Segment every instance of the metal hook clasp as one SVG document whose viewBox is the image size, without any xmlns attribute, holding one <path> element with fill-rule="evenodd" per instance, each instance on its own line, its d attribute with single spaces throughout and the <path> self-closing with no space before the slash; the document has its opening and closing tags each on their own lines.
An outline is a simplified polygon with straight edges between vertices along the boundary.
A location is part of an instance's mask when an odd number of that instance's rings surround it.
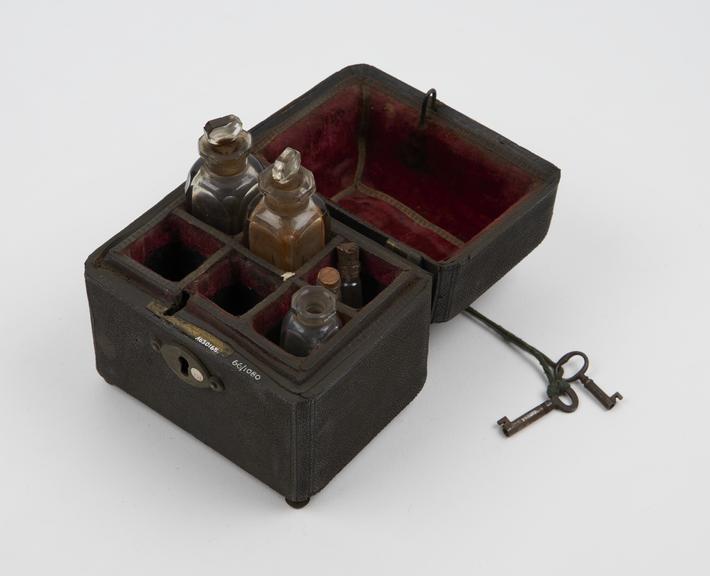
<svg viewBox="0 0 710 576">
<path fill-rule="evenodd" d="M 436 89 L 432 88 L 426 94 L 422 102 L 420 111 L 419 124 L 419 129 L 425 126 L 428 114 L 430 110 L 435 109 L 436 101 L 437 97 L 437 93 Z"/>
</svg>

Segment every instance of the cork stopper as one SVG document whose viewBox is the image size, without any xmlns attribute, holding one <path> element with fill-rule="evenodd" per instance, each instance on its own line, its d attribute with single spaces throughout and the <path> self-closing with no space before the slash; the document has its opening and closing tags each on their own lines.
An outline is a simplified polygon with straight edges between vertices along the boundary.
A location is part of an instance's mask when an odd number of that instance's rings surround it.
<svg viewBox="0 0 710 576">
<path fill-rule="evenodd" d="M 337 295 L 339 292 L 341 284 L 341 279 L 339 271 L 332 267 L 324 267 L 319 270 L 317 277 L 317 283 Z"/>
<path fill-rule="evenodd" d="M 346 242 L 338 245 L 337 247 L 338 265 L 341 275 L 350 277 L 358 275 L 360 267 L 359 252 L 359 247 L 353 242 Z"/>
</svg>

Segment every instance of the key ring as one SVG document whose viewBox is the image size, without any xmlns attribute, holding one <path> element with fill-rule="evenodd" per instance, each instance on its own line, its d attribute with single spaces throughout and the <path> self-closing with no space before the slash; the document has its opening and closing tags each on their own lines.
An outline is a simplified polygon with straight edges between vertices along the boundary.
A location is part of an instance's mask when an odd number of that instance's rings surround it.
<svg viewBox="0 0 710 576">
<path fill-rule="evenodd" d="M 504 427 L 504 433 L 509 436 L 536 420 L 554 408 L 566 413 L 574 412 L 577 408 L 579 400 L 576 393 L 572 388 L 572 383 L 579 381 L 607 410 L 611 409 L 622 396 L 617 392 L 609 396 L 590 378 L 585 374 L 589 367 L 589 360 L 586 354 L 580 351 L 572 351 L 565 354 L 556 362 L 539 350 L 469 306 L 463 311 L 468 315 L 479 321 L 508 342 L 534 357 L 539 363 L 548 382 L 547 391 L 548 400 L 544 403 L 511 422 L 505 417 L 497 422 Z M 564 377 L 564 365 L 577 356 L 582 359 L 582 366 L 575 373 L 568 377 Z M 570 399 L 570 404 L 565 403 L 559 398 L 563 395 L 567 395 Z"/>
<path fill-rule="evenodd" d="M 569 384 L 578 381 L 585 375 L 589 365 L 589 360 L 586 354 L 580 351 L 572 351 L 563 355 L 557 362 L 554 367 L 554 372 L 557 378 L 561 381 Z M 564 365 L 576 356 L 582 358 L 583 364 L 581 368 L 571 376 L 564 378 Z"/>
<path fill-rule="evenodd" d="M 574 412 L 578 408 L 579 402 L 578 396 L 575 391 L 571 388 L 567 388 L 558 395 L 550 397 L 550 401 L 555 408 L 563 412 L 568 413 Z M 564 394 L 570 398 L 571 402 L 568 404 L 560 400 L 560 395 Z"/>
</svg>

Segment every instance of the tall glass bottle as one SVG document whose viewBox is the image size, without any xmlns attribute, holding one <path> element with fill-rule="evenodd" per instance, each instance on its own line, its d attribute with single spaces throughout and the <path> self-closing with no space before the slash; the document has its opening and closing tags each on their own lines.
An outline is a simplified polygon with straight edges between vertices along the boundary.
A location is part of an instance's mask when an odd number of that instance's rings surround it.
<svg viewBox="0 0 710 576">
<path fill-rule="evenodd" d="M 344 304 L 357 309 L 363 307 L 363 290 L 360 272 L 359 246 L 352 242 L 345 242 L 337 246 L 337 264 L 341 279 L 341 297 Z"/>
<path fill-rule="evenodd" d="M 339 330 L 342 324 L 336 312 L 336 299 L 332 292 L 321 286 L 302 286 L 292 297 L 291 309 L 283 319 L 280 344 L 288 352 L 297 356 L 306 356 L 320 344 Z"/>
<path fill-rule="evenodd" d="M 251 251 L 285 271 L 294 271 L 325 246 L 327 212 L 315 203 L 313 197 L 316 187 L 312 172 L 301 165 L 300 153 L 292 148 L 286 148 L 279 156 L 271 167 L 264 170 L 259 176 L 259 189 L 262 196 L 248 217 L 248 243 Z"/>
<path fill-rule="evenodd" d="M 249 203 L 258 194 L 258 175 L 261 169 L 261 163 L 250 153 L 251 145 L 251 134 L 243 128 L 240 119 L 232 114 L 205 123 L 204 132 L 197 143 L 202 162 L 194 175 L 187 181 L 188 208 L 193 215 L 201 220 L 230 235 L 238 234 L 243 228 Z"/>
</svg>

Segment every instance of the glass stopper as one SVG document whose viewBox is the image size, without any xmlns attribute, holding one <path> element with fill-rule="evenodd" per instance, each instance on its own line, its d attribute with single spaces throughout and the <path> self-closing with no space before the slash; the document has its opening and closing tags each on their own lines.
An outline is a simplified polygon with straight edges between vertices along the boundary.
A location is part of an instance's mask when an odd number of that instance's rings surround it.
<svg viewBox="0 0 710 576">
<path fill-rule="evenodd" d="M 272 172 L 274 181 L 280 184 L 287 184 L 298 174 L 301 166 L 301 157 L 300 152 L 287 146 L 275 161 L 273 165 L 273 170 Z"/>
<path fill-rule="evenodd" d="M 236 116 L 231 114 L 226 116 L 208 121 L 203 128 L 208 141 L 212 145 L 217 146 L 228 142 L 232 142 L 238 139 L 243 131 L 243 126 L 241 120 Z"/>
</svg>

